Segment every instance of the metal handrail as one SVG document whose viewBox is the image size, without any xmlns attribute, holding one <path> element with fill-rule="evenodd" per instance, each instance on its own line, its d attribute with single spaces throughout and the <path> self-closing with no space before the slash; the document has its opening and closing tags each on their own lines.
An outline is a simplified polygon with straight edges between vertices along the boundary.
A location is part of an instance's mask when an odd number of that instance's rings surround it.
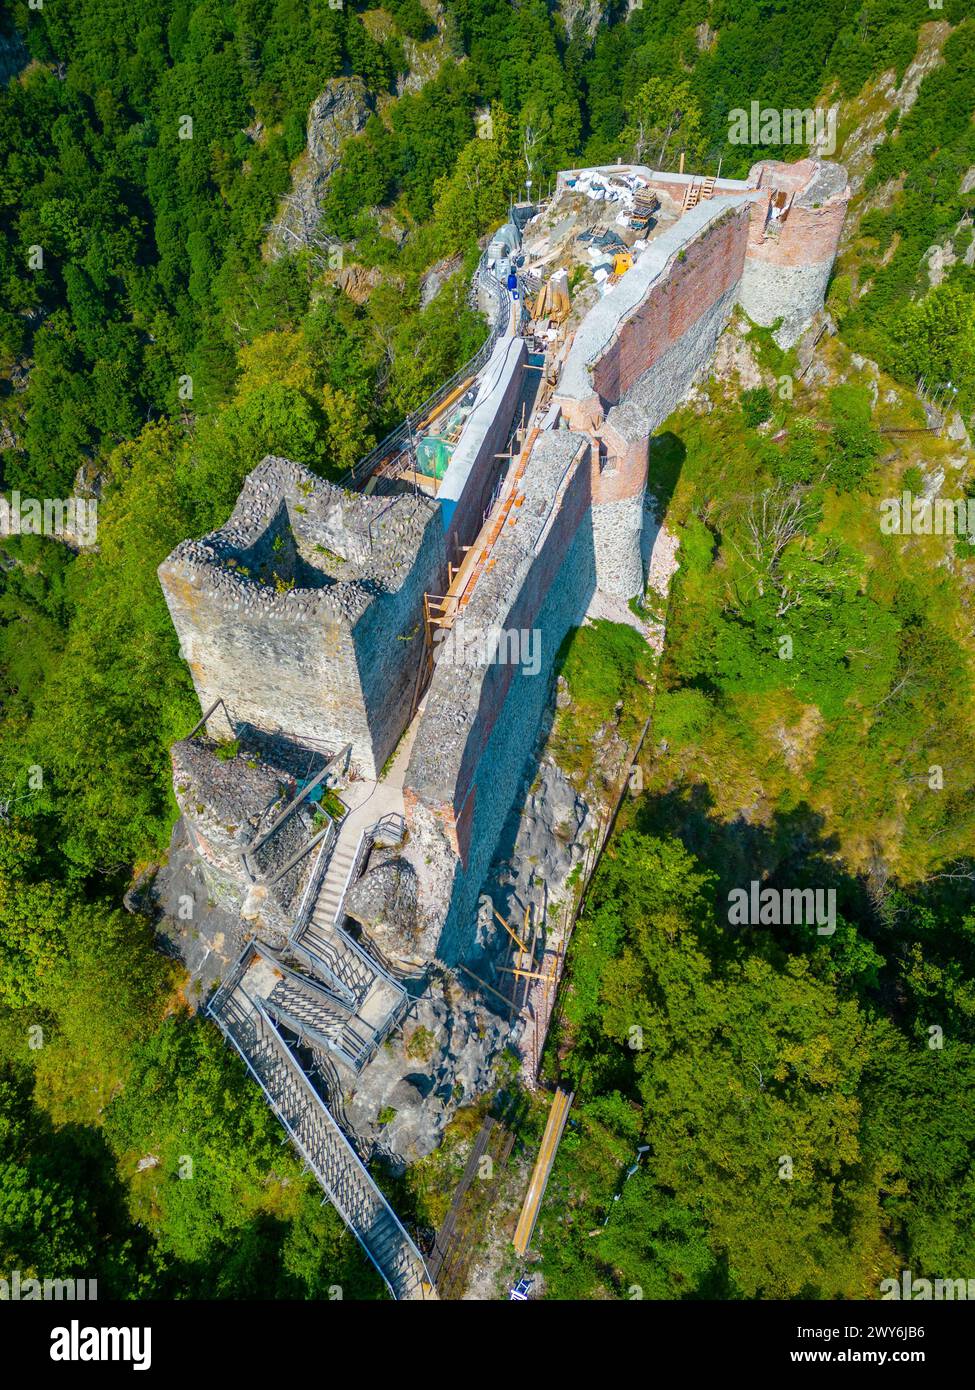
<svg viewBox="0 0 975 1390">
<path fill-rule="evenodd" d="M 489 359 L 498 341 L 507 328 L 509 321 L 509 298 L 507 290 L 487 268 L 487 251 L 482 254 L 472 281 L 472 291 L 479 285 L 497 300 L 494 321 L 487 339 L 472 357 L 399 425 L 353 466 L 343 478 L 340 485 L 349 489 L 356 487 L 361 478 L 370 474 L 374 465 L 392 452 L 395 447 L 411 437 L 414 426 L 432 412 L 462 380 L 479 372 Z"/>
<path fill-rule="evenodd" d="M 352 885 L 357 878 L 362 864 L 379 836 L 380 829 L 387 828 L 395 831 L 396 837 L 395 843 L 401 843 L 406 833 L 406 820 L 400 813 L 390 812 L 362 831 L 340 898 L 335 918 L 335 925 L 340 928 L 343 915 L 344 904 Z"/>
<path fill-rule="evenodd" d="M 323 1121 L 330 1136 L 365 1190 L 392 1221 L 402 1241 L 405 1256 L 415 1263 L 414 1276 L 432 1282 L 422 1256 L 333 1116 L 288 1048 L 258 1000 L 250 1000 L 264 1026 L 268 1043 L 277 1054 L 279 1062 L 289 1066 L 296 1082 L 306 1101 Z M 367 1240 L 368 1232 L 329 1182 L 314 1154 L 298 1133 L 292 1118 L 274 1096 L 229 1022 L 214 1011 L 212 1001 L 207 1010 L 243 1061 L 296 1148 L 325 1191 L 347 1226 L 353 1233 L 394 1297 L 398 1297 L 398 1291 L 393 1281 L 397 1272 L 383 1267 Z M 253 1022 L 246 1024 L 257 1042 L 257 1029 Z M 228 997 L 232 1016 L 238 1012 Z M 245 1021 L 237 1018 L 238 1027 Z"/>
<path fill-rule="evenodd" d="M 327 776 L 332 774 L 336 763 L 345 758 L 347 768 L 351 758 L 352 744 L 348 743 L 326 763 L 325 767 L 295 795 L 285 808 L 265 831 L 246 847 L 247 852 L 254 854 L 261 847 L 300 804 L 309 798 L 311 792 L 317 788 Z"/>
<path fill-rule="evenodd" d="M 406 823 L 405 818 L 400 812 L 388 812 L 369 828 L 374 840 L 379 838 L 379 833 L 382 829 L 395 832 L 395 843 L 401 843 L 406 836 Z"/>
<path fill-rule="evenodd" d="M 328 861 L 329 852 L 334 846 L 337 836 L 335 822 L 331 821 L 328 828 L 331 832 L 323 842 L 310 875 L 289 935 L 289 941 L 293 940 L 303 928 L 316 900 Z"/>
<path fill-rule="evenodd" d="M 341 923 L 343 919 L 345 902 L 353 882 L 357 879 L 360 868 L 372 847 L 371 827 L 366 827 L 362 831 L 339 898 L 333 925 L 341 931 Z"/>
<path fill-rule="evenodd" d="M 219 696 L 208 708 L 191 730 L 185 737 L 186 742 L 192 739 L 207 722 L 218 707 L 222 705 L 229 725 L 235 737 L 239 737 L 240 729 L 236 722 L 231 716 L 230 712 L 223 698 Z"/>
</svg>

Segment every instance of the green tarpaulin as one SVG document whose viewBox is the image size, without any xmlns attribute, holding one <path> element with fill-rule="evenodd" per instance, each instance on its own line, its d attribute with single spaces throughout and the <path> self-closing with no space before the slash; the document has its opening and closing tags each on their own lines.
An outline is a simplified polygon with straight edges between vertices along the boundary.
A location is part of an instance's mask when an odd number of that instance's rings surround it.
<svg viewBox="0 0 975 1390">
<path fill-rule="evenodd" d="M 445 440 L 437 436 L 427 436 L 418 442 L 416 452 L 418 472 L 438 480 L 442 478 L 449 464 L 453 447 Z"/>
</svg>

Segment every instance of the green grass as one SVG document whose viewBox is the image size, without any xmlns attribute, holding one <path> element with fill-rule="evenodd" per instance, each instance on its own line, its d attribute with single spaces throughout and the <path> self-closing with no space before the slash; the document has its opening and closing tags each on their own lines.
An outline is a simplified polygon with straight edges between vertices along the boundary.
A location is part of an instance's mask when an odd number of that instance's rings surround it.
<svg viewBox="0 0 975 1390">
<path fill-rule="evenodd" d="M 653 677 L 654 659 L 645 641 L 633 627 L 601 619 L 568 634 L 559 656 L 560 672 L 567 684 L 570 703 L 559 712 L 554 731 L 554 752 L 559 763 L 569 775 L 582 783 L 591 769 L 600 741 L 600 727 L 614 724 L 616 734 L 630 744 L 637 736 L 649 712 L 651 700 L 649 684 Z"/>
</svg>

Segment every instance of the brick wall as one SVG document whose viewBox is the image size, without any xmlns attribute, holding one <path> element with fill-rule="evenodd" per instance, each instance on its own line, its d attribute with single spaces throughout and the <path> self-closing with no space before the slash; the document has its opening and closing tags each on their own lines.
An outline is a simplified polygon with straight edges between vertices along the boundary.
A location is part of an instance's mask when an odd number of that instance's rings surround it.
<svg viewBox="0 0 975 1390">
<path fill-rule="evenodd" d="M 696 321 L 742 276 L 748 230 L 747 209 L 736 209 L 673 257 L 666 273 L 652 285 L 644 302 L 628 317 L 614 341 L 592 371 L 593 384 L 600 398 L 607 404 L 616 404 L 647 370 L 684 336 Z"/>
</svg>

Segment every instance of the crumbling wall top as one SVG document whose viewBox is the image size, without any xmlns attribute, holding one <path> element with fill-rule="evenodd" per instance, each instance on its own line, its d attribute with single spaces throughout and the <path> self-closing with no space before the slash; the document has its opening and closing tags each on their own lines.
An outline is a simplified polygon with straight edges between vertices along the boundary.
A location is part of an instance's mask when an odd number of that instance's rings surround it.
<svg viewBox="0 0 975 1390">
<path fill-rule="evenodd" d="M 187 580 L 233 608 L 274 610 L 278 616 L 305 619 L 315 614 L 350 623 L 356 621 L 379 593 L 399 590 L 419 552 L 434 509 L 429 500 L 406 493 L 392 499 L 369 497 L 337 487 L 290 460 L 269 455 L 247 476 L 228 523 L 201 539 L 181 542 L 159 568 L 163 583 L 178 577 Z"/>
<path fill-rule="evenodd" d="M 749 183 L 765 192 L 771 189 L 794 194 L 793 206 L 817 210 L 833 200 L 846 201 L 850 195 L 846 168 L 836 162 L 807 158 L 793 163 L 772 160 L 756 162 L 749 171 Z"/>
</svg>

